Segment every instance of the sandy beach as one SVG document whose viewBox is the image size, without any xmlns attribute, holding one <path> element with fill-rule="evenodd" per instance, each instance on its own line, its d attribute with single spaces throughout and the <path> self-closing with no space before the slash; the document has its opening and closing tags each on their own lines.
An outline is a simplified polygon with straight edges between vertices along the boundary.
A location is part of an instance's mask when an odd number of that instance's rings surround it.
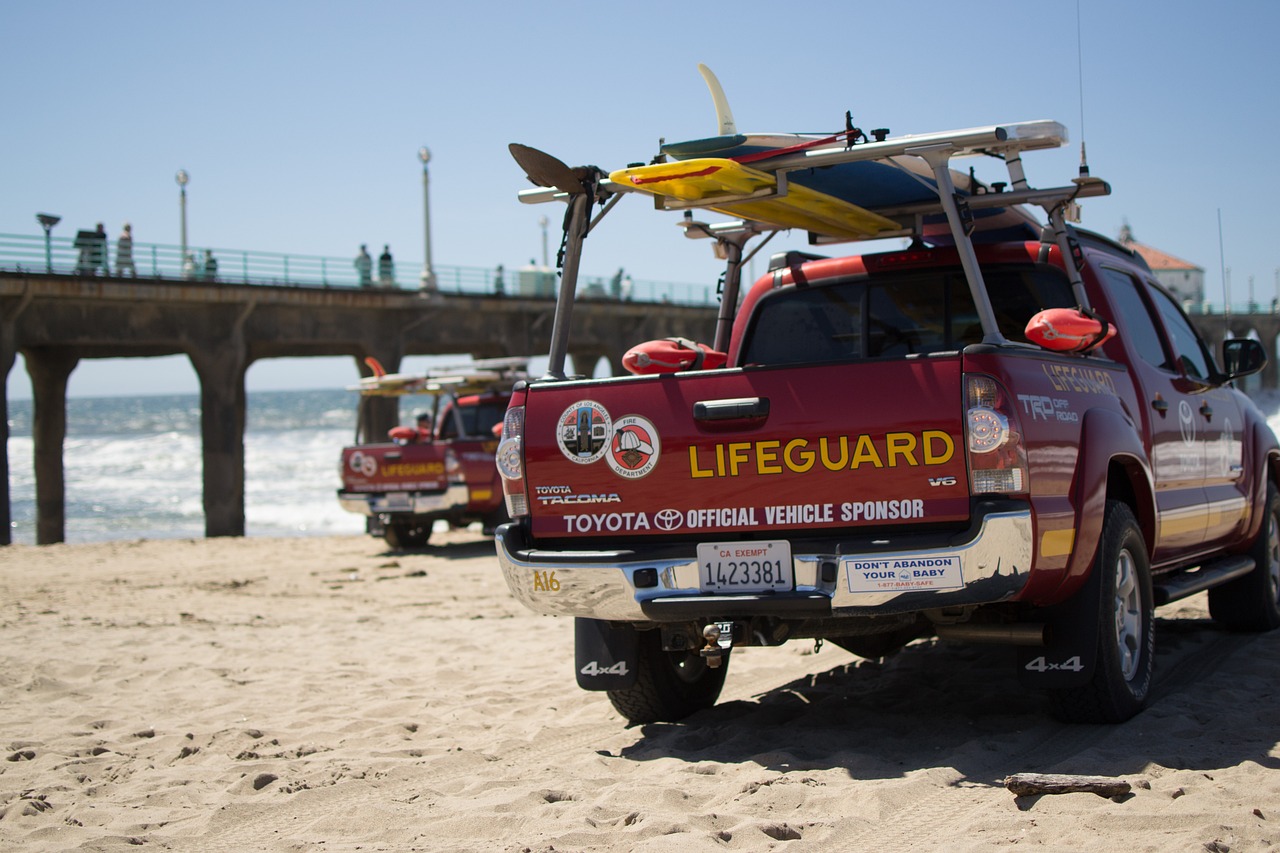
<svg viewBox="0 0 1280 853">
<path fill-rule="evenodd" d="M 922 641 L 879 663 L 808 642 L 735 653 L 721 703 L 681 723 L 628 728 L 603 695 L 581 692 L 573 682 L 571 621 L 532 615 L 507 595 L 488 539 L 458 531 L 419 553 L 394 553 L 372 537 L 150 541 L 0 548 L 0 850 L 382 851 L 445 850 L 559 851 L 864 850 L 889 851 L 1254 851 L 1280 845 L 1280 635 L 1233 635 L 1213 626 L 1200 596 L 1159 611 L 1157 680 L 1151 708 L 1121 727 L 1067 726 L 1050 720 L 1038 697 L 1019 688 L 1008 648 Z M 1003 786 L 1007 775 L 1026 772 L 1080 774 L 1126 780 L 1133 792 L 1114 800 L 1087 793 L 1016 797 Z"/>
</svg>

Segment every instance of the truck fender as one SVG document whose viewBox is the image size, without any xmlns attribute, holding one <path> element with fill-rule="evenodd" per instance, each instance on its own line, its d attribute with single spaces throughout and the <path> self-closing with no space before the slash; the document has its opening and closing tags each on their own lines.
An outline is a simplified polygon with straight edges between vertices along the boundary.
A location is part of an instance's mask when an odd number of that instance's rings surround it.
<svg viewBox="0 0 1280 853">
<path fill-rule="evenodd" d="M 1020 684 L 1031 689 L 1060 689 L 1085 685 L 1092 679 L 1097 657 L 1099 598 L 1101 591 L 1100 572 L 1090 572 L 1084 583 L 1069 600 L 1043 610 L 1046 624 L 1045 643 L 1041 646 L 1018 646 L 1017 651 L 1017 667 Z"/>
<path fill-rule="evenodd" d="M 1109 490 L 1114 485 L 1121 485 L 1121 491 L 1132 497 L 1132 508 L 1150 548 L 1153 541 L 1155 496 L 1150 462 L 1136 427 L 1130 418 L 1117 410 L 1091 409 L 1085 415 L 1082 424 L 1073 498 L 1076 532 L 1072 551 L 1063 580 L 1054 599 L 1059 601 L 1075 592 L 1090 574 L 1099 543 Z M 1116 462 L 1127 475 L 1124 484 L 1110 484 L 1109 479 Z"/>
<path fill-rule="evenodd" d="M 1250 511 L 1250 519 L 1244 540 L 1251 545 L 1258 536 L 1265 514 L 1256 510 L 1261 507 L 1266 507 L 1267 484 L 1272 481 L 1280 482 L 1280 450 L 1275 433 L 1256 410 L 1247 408 L 1243 414 L 1247 430 L 1243 453 L 1246 470 L 1252 472 Z"/>
<path fill-rule="evenodd" d="M 1122 491 L 1133 497 L 1133 509 L 1149 540 L 1154 508 L 1154 491 L 1148 458 L 1132 422 L 1120 412 L 1096 408 L 1087 412 L 1082 425 L 1074 494 L 1076 536 L 1067 571 L 1054 599 L 1059 602 L 1039 612 L 1046 626 L 1044 646 L 1018 647 L 1018 675 L 1024 686 L 1039 689 L 1061 689 L 1087 684 L 1092 678 L 1097 656 L 1100 574 L 1092 570 L 1102 532 L 1113 464 L 1119 462 L 1128 477 Z"/>
<path fill-rule="evenodd" d="M 630 625 L 617 625 L 601 620 L 575 617 L 575 665 L 577 684 L 583 690 L 603 691 L 630 688 L 636 683 L 639 647 L 637 631 Z"/>
</svg>

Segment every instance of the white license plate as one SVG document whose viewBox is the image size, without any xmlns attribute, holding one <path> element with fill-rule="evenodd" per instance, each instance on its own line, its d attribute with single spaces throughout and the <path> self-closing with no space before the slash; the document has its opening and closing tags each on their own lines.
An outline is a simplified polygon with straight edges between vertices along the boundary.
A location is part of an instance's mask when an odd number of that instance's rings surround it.
<svg viewBox="0 0 1280 853">
<path fill-rule="evenodd" d="M 390 493 L 386 495 L 385 504 L 386 511 L 410 511 L 413 507 L 412 501 L 410 495 L 406 493 Z"/>
<path fill-rule="evenodd" d="M 790 543 L 784 539 L 768 541 L 700 543 L 697 548 L 701 591 L 709 592 L 746 593 L 769 591 L 788 591 L 794 588 L 794 577 Z"/>
</svg>

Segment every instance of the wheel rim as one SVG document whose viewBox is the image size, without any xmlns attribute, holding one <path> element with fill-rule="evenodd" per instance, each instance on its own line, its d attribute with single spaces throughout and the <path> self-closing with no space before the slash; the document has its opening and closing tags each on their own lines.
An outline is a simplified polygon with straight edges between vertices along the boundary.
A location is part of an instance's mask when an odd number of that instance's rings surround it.
<svg viewBox="0 0 1280 853">
<path fill-rule="evenodd" d="M 1143 630 L 1141 597 L 1134 558 L 1129 549 L 1123 549 L 1117 557 L 1115 577 L 1115 632 L 1122 674 L 1126 681 L 1131 679 L 1138 670 L 1140 656 L 1142 649 L 1142 634 Z"/>
</svg>

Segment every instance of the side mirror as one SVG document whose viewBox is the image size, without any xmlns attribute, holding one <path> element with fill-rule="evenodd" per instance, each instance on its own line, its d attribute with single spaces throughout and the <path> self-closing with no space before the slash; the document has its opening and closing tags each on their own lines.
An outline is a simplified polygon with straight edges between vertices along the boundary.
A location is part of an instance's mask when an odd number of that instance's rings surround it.
<svg viewBox="0 0 1280 853">
<path fill-rule="evenodd" d="M 1253 339 L 1227 339 L 1222 344 L 1223 361 L 1226 375 L 1229 379 L 1233 379 L 1259 373 L 1267 363 L 1267 354 L 1261 343 Z"/>
</svg>

